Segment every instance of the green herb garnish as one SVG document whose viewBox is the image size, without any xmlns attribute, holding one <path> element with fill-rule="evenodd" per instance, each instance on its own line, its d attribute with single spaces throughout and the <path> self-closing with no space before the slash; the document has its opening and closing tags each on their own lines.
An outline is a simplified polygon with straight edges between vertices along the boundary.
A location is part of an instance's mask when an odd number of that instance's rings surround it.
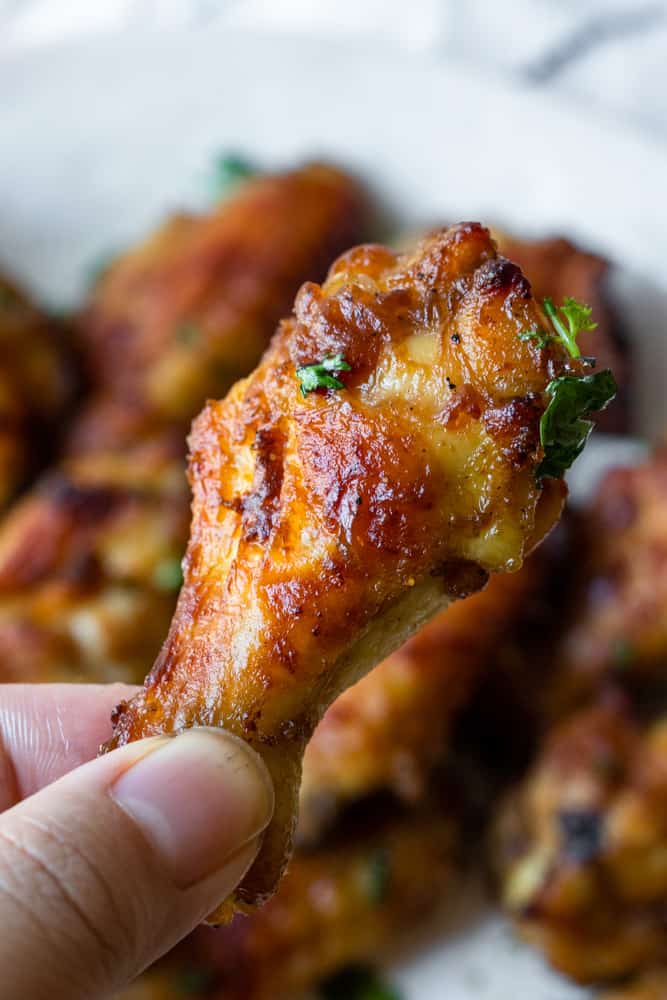
<svg viewBox="0 0 667 1000">
<path fill-rule="evenodd" d="M 604 409 L 616 394 L 617 387 L 613 374 L 608 369 L 589 375 L 580 377 L 567 375 L 551 380 L 545 391 L 551 398 L 540 422 L 540 438 L 545 454 L 536 471 L 538 479 L 549 477 L 558 478 L 568 469 L 583 450 L 594 425 L 587 417 Z"/>
<path fill-rule="evenodd" d="M 213 185 L 215 198 L 223 198 L 229 195 L 243 181 L 254 175 L 256 171 L 247 160 L 240 156 L 233 154 L 217 157 L 214 163 L 214 170 Z"/>
<path fill-rule="evenodd" d="M 332 975 L 321 984 L 319 991 L 322 1000 L 401 1000 L 399 993 L 393 988 L 383 982 L 376 971 L 368 966 L 358 964 L 345 967 Z"/>
<path fill-rule="evenodd" d="M 538 328 L 524 331 L 518 335 L 520 340 L 534 340 L 540 349 L 545 348 L 549 342 L 559 341 L 573 358 L 581 358 L 581 352 L 577 342 L 577 336 L 583 331 L 594 330 L 598 324 L 592 320 L 592 308 L 570 297 L 566 297 L 561 307 L 557 308 L 550 297 L 543 300 L 543 309 L 551 323 L 554 332 L 546 331 Z"/>
<path fill-rule="evenodd" d="M 182 585 L 183 581 L 183 575 L 180 558 L 174 557 L 164 559 L 156 564 L 153 574 L 153 582 L 158 589 L 169 591 L 178 591 Z"/>
<path fill-rule="evenodd" d="M 321 362 L 299 367 L 296 371 L 296 376 L 300 383 L 301 394 L 305 398 L 307 394 L 320 388 L 343 389 L 344 385 L 333 373 L 352 370 L 340 353 L 336 355 L 324 358 Z"/>
<path fill-rule="evenodd" d="M 538 328 L 524 331 L 518 335 L 518 339 L 525 341 L 531 340 L 535 341 L 536 345 L 539 349 L 544 349 L 548 344 L 555 339 L 553 336 Z"/>
</svg>

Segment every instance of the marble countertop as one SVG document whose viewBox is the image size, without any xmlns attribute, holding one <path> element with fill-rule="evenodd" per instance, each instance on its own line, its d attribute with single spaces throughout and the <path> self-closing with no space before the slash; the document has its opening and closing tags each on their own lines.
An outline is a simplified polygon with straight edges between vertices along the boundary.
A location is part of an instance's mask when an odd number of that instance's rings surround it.
<svg viewBox="0 0 667 1000">
<path fill-rule="evenodd" d="M 0 60 L 4 52 L 103 33 L 150 28 L 169 32 L 207 23 L 282 33 L 364 38 L 371 45 L 399 45 L 433 60 L 463 63 L 483 75 L 508 78 L 520 87 L 550 91 L 572 101 L 573 115 L 582 104 L 613 118 L 620 128 L 643 129 L 659 142 L 667 142 L 667 0 L 514 0 L 508 5 L 489 0 L 413 0 L 408 4 L 394 0 L 94 0 L 0 0 Z M 557 136 L 554 141 L 567 142 L 567 136 Z"/>
</svg>

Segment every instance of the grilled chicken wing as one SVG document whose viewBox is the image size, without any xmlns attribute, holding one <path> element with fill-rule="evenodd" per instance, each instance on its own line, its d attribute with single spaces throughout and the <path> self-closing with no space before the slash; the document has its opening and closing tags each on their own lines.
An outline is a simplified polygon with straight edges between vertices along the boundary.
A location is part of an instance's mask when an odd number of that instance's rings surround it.
<svg viewBox="0 0 667 1000">
<path fill-rule="evenodd" d="M 205 216 L 175 216 L 136 249 L 122 255 L 105 270 L 79 323 L 79 333 L 95 384 L 163 419 L 180 421 L 185 427 L 207 399 L 225 393 L 237 378 L 245 376 L 258 361 L 278 320 L 290 310 L 298 286 L 308 278 L 320 280 L 334 256 L 364 235 L 367 206 L 360 188 L 348 175 L 328 165 L 314 164 L 282 174 L 258 176 L 244 183 L 238 192 Z"/>
<path fill-rule="evenodd" d="M 642 728 L 621 699 L 609 696 L 554 728 L 532 773 L 506 805 L 499 826 L 497 844 L 505 901 L 526 937 L 540 947 L 553 965 L 582 983 L 625 976 L 667 955 L 667 929 L 664 918 L 667 898 L 667 719 Z"/>
<path fill-rule="evenodd" d="M 305 752 L 300 799 L 298 838 L 300 843 L 316 840 L 348 802 L 387 788 L 403 802 L 414 802 L 422 796 L 433 767 L 440 762 L 445 752 L 449 726 L 472 694 L 541 575 L 536 560 L 531 558 L 518 573 L 494 576 L 484 590 L 441 611 L 411 639 L 333 703 L 314 732 Z"/>
<path fill-rule="evenodd" d="M 543 321 L 519 268 L 497 255 L 487 230 L 469 223 L 436 235 L 405 258 L 375 246 L 353 249 L 333 266 L 325 285 L 305 284 L 297 299 L 295 316 L 282 324 L 256 373 L 236 385 L 224 402 L 210 403 L 197 420 L 191 438 L 190 476 L 194 494 L 191 537 L 185 561 L 185 581 L 169 636 L 141 694 L 116 711 L 109 749 L 141 737 L 194 724 L 224 725 L 259 750 L 274 780 L 277 807 L 256 862 L 223 912 L 262 901 L 274 890 L 290 853 L 303 749 L 327 705 L 452 599 L 480 588 L 490 571 L 518 569 L 525 554 L 557 520 L 565 488 L 560 480 L 538 480 L 535 472 L 543 454 L 538 433 L 548 382 L 570 364 L 557 342 L 540 349 L 517 335 Z M 316 361 L 339 357 L 349 364 L 343 387 L 303 393 Z"/>
<path fill-rule="evenodd" d="M 0 276 L 0 508 L 4 507 L 30 472 L 35 471 L 50 455 L 59 436 L 58 422 L 72 399 L 76 382 L 73 363 L 66 348 L 63 333 L 58 324 L 41 313 L 16 286 L 5 277 Z"/>
</svg>

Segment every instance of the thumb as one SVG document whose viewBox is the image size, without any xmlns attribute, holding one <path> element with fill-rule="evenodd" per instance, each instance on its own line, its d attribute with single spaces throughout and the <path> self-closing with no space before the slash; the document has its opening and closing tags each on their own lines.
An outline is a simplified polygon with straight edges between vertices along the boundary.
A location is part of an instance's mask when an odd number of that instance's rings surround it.
<svg viewBox="0 0 667 1000">
<path fill-rule="evenodd" d="M 0 816 L 0 972 L 7 997 L 51 998 L 55 995 L 92 1000 L 119 989 L 184 936 L 233 890 L 253 860 L 273 808 L 273 791 L 268 773 L 254 751 L 222 730 L 193 729 L 174 737 L 155 737 L 132 744 L 79 767 Z"/>
</svg>

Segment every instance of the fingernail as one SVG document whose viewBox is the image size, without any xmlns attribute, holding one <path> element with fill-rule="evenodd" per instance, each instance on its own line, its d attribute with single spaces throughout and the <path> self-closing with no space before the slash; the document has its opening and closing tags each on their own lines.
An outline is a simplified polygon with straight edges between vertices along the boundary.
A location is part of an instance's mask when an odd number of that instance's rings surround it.
<svg viewBox="0 0 667 1000">
<path fill-rule="evenodd" d="M 243 742 L 223 730 L 198 728 L 185 731 L 175 737 L 157 741 L 154 749 L 142 757 L 116 780 L 109 790 L 113 798 L 140 828 L 145 838 L 162 859 L 177 886 L 185 888 L 216 872 L 236 855 L 246 856 L 240 849 L 264 830 L 273 813 L 273 790 L 270 777 L 259 757 Z"/>
</svg>

